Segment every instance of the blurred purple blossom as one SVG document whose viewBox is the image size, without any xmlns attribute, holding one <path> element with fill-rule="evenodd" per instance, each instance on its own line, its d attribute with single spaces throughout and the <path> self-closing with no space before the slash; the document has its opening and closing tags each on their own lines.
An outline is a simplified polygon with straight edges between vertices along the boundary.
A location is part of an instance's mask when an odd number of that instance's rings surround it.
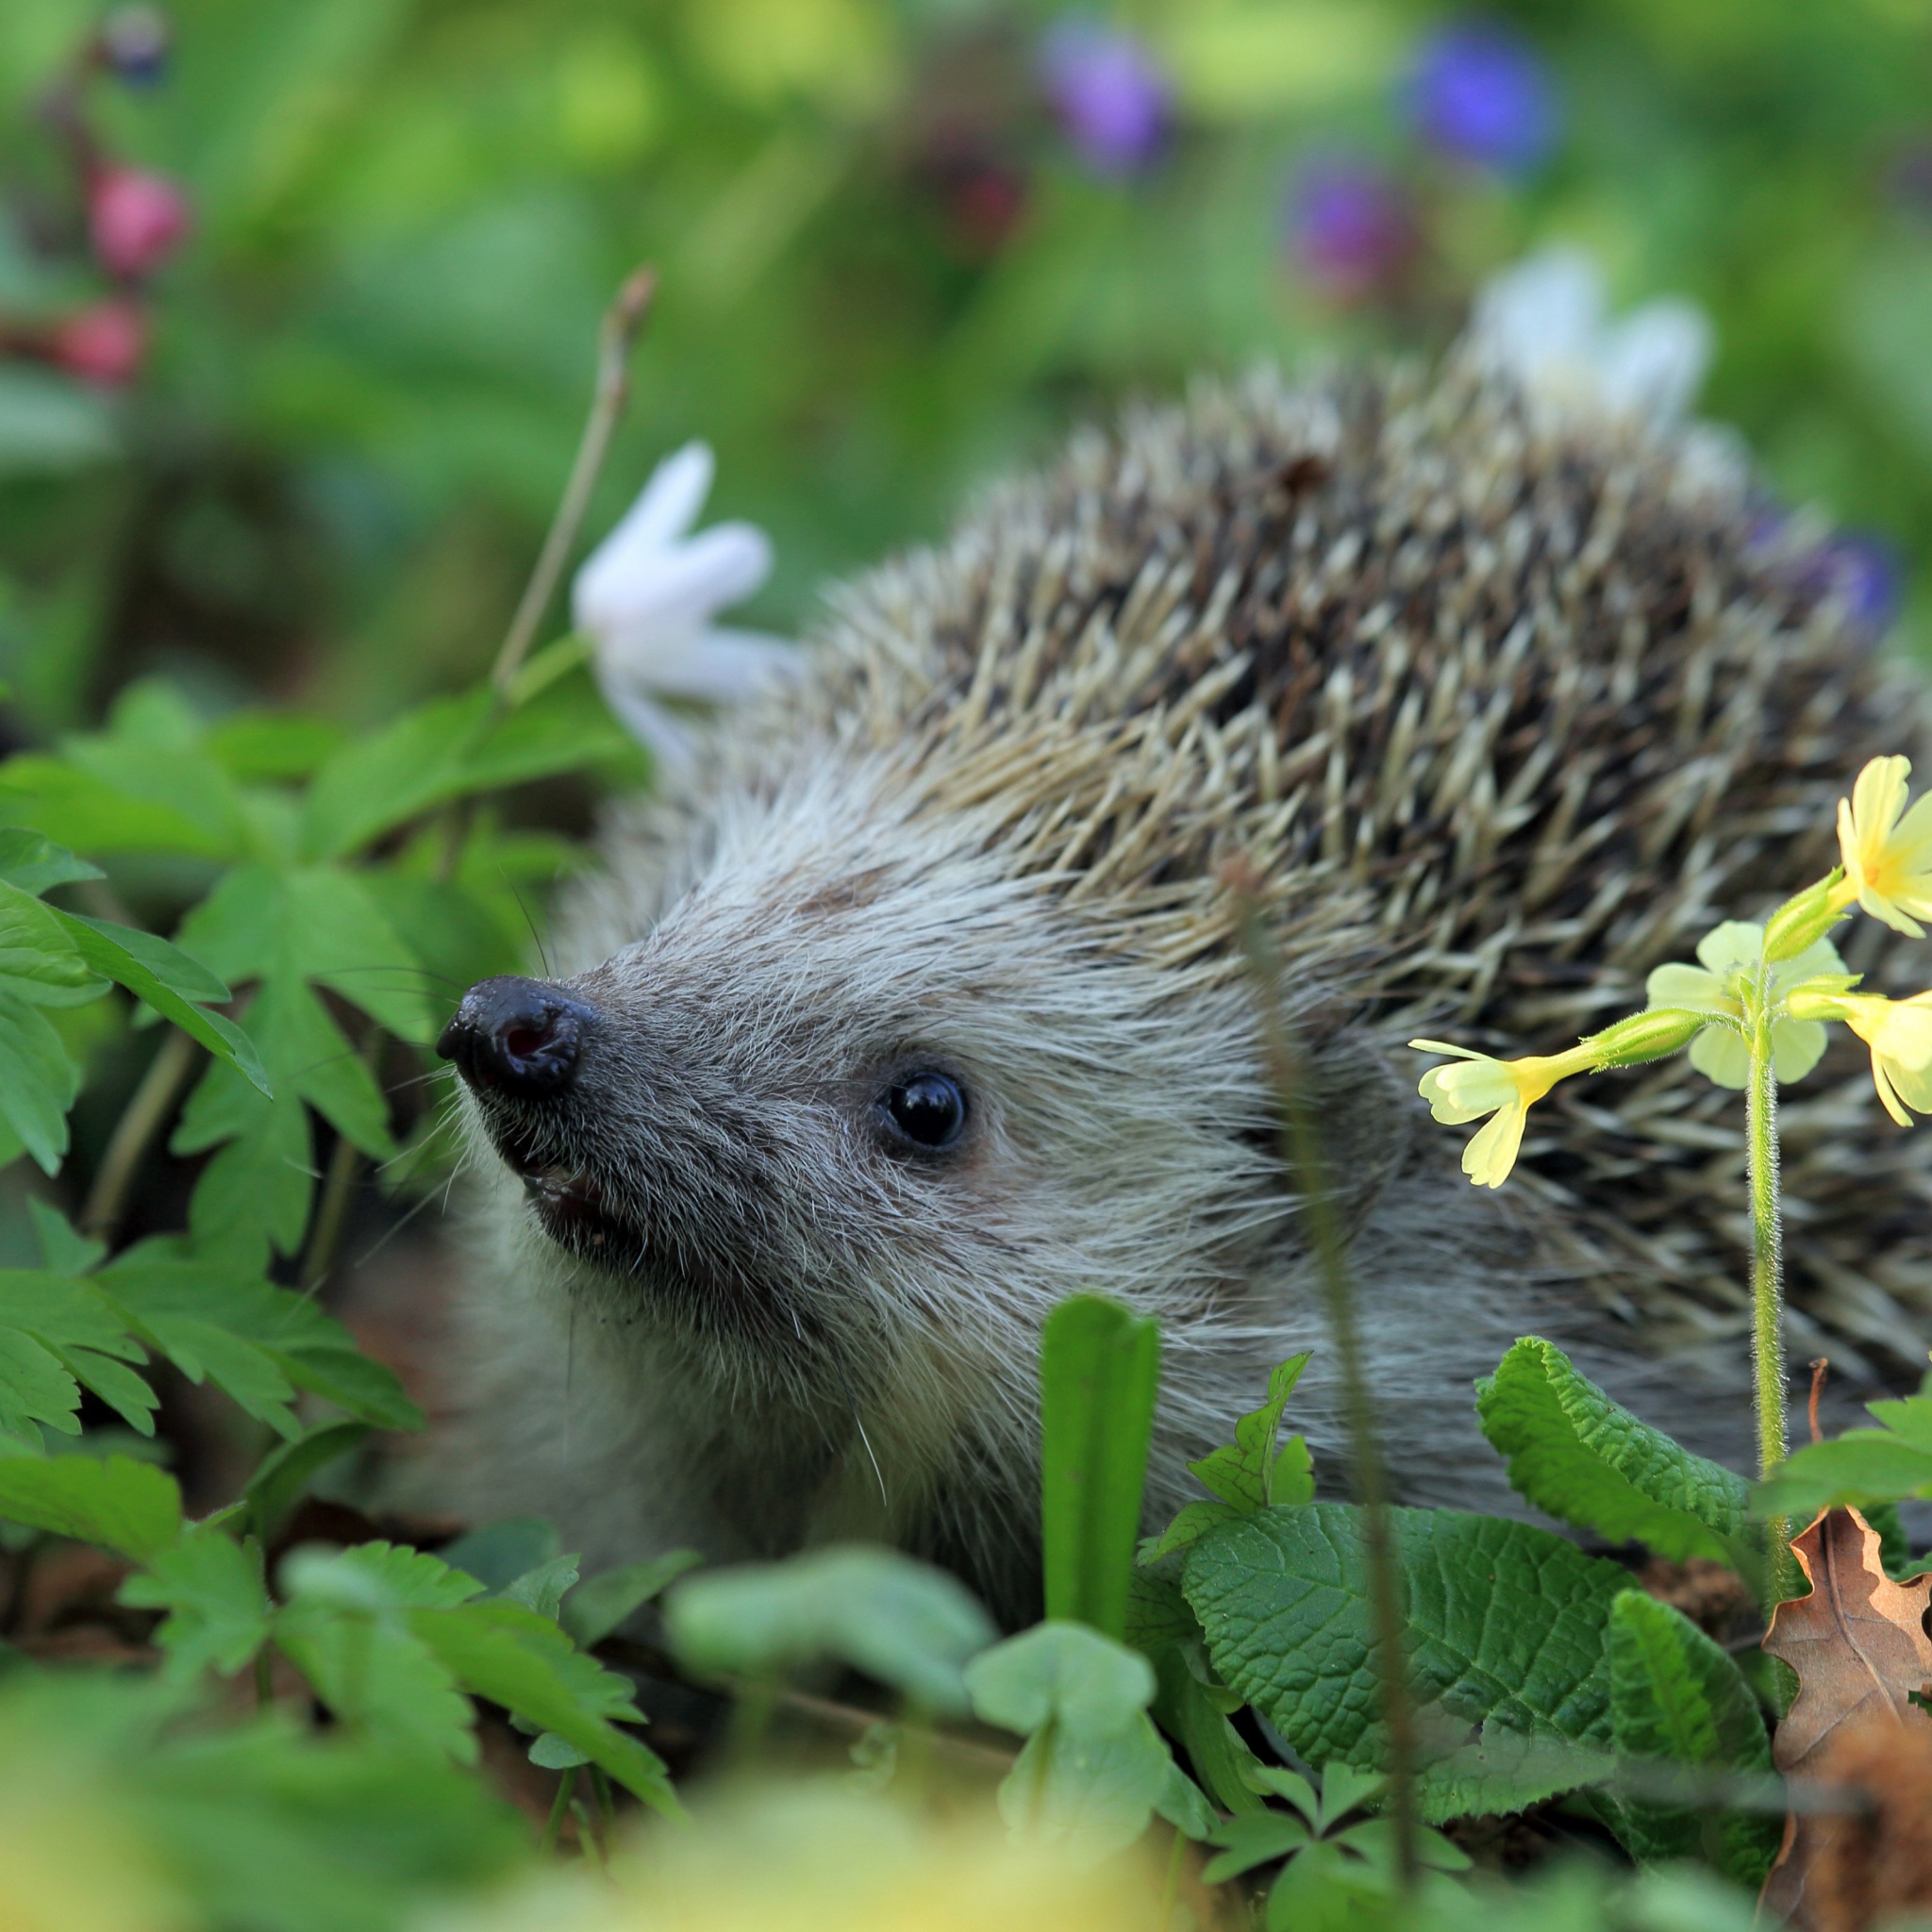
<svg viewBox="0 0 1932 1932">
<path fill-rule="evenodd" d="M 1890 541 L 1872 532 L 1843 532 L 1822 545 L 1808 564 L 1806 575 L 1823 591 L 1840 599 L 1853 625 L 1874 638 L 1889 630 L 1898 614 L 1903 601 L 1904 571 L 1901 557 Z"/>
<path fill-rule="evenodd" d="M 1297 266 L 1323 292 L 1337 300 L 1357 301 L 1386 286 L 1411 259 L 1418 241 L 1418 225 L 1408 197 L 1401 184 L 1383 168 L 1361 158 L 1329 155 L 1306 163 L 1293 185 L 1288 214 L 1288 242 Z"/>
<path fill-rule="evenodd" d="M 1424 39 L 1408 79 L 1407 106 L 1418 133 L 1434 147 L 1457 158 L 1505 173 L 1518 173 L 1536 165 L 1552 147 L 1557 129 L 1557 104 L 1548 71 L 1538 54 L 1517 35 L 1491 23 L 1468 22 L 1441 28 Z"/>
<path fill-rule="evenodd" d="M 1049 31 L 1042 47 L 1040 69 L 1043 88 L 1070 142 L 1092 170 L 1105 176 L 1121 177 L 1146 170 L 1160 158 L 1172 130 L 1174 95 L 1172 84 L 1145 44 L 1130 34 L 1080 17 L 1063 19 Z"/>
<path fill-rule="evenodd" d="M 115 8 L 102 22 L 95 38 L 96 58 L 124 82 L 140 88 L 156 84 L 165 73 L 170 46 L 168 21 L 156 6 L 138 4 Z"/>
</svg>

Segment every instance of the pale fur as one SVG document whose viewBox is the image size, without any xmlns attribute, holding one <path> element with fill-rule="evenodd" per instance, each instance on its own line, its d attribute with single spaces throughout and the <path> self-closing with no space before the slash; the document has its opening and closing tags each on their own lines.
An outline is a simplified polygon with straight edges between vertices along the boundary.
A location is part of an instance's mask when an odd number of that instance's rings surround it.
<svg viewBox="0 0 1932 1932">
<path fill-rule="evenodd" d="M 1402 1039 L 1424 1020 L 1520 1052 L 1573 1037 L 1607 1008 L 1641 1002 L 1641 971 L 1818 858 L 1831 786 L 1862 750 L 1908 748 L 1918 729 L 1846 642 L 1834 612 L 1742 552 L 1744 506 L 1702 495 L 1670 446 L 1626 429 L 1557 444 L 1493 385 L 1453 371 L 1438 384 L 1286 389 L 1268 378 L 1079 442 L 1053 478 L 999 496 L 946 550 L 892 566 L 843 599 L 799 692 L 728 723 L 691 778 L 615 817 L 600 871 L 564 910 L 558 976 L 596 1013 L 569 1094 L 520 1108 L 469 1095 L 481 1249 L 460 1361 L 462 1501 L 475 1513 L 544 1513 L 598 1566 L 691 1542 L 715 1558 L 773 1554 L 839 1536 L 885 1537 L 959 1567 L 1008 1618 L 1035 1607 L 1038 1333 L 1058 1300 L 1092 1289 L 1160 1318 L 1163 1370 L 1147 1524 L 1198 1491 L 1184 1464 L 1227 1435 L 1282 1357 L 1316 1351 L 1292 1407 L 1331 1492 L 1347 1486 L 1334 1373 L 1293 1182 L 1280 1163 L 1229 862 L 1259 876 L 1328 1156 L 1391 1470 L 1408 1501 L 1513 1507 L 1473 1415 L 1472 1386 L 1521 1332 L 1550 1333 L 1636 1406 L 1733 1461 L 1748 1447 L 1744 1353 L 1724 1315 L 1735 1138 L 1680 1071 L 1581 1096 L 1503 1193 L 1474 1191 L 1456 1167 L 1462 1135 L 1429 1123 Z M 571 1257 L 540 1232 L 488 1132 L 510 1124 L 549 1165 L 591 1173 L 642 1245 L 613 1269 Z M 1680 1174 L 1696 1146 L 1710 1177 L 1635 1255 L 1629 1150 L 1602 1111 L 1640 1093 Z M 930 1064 L 963 1079 L 972 1114 L 962 1148 L 937 1159 L 892 1147 L 876 1109 L 892 1074 Z M 1577 773 L 1633 766 L 1588 708 L 1596 688 L 1679 736 L 1679 764 L 1595 803 Z M 1812 708 L 1837 677 L 1841 712 L 1774 744 L 1783 691 L 1730 689 L 1760 651 Z M 1653 618 L 1618 569 L 1651 544 L 1673 586 Z M 1606 1175 L 1594 1204 L 1564 1158 L 1591 1145 Z M 1587 517 L 1544 483 L 1580 465 Z"/>
</svg>

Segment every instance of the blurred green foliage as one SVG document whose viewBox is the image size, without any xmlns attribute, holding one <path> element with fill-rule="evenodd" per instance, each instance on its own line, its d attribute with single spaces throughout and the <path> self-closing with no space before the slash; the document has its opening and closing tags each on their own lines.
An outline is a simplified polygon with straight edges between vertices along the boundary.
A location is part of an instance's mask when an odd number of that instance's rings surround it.
<svg viewBox="0 0 1932 1932">
<path fill-rule="evenodd" d="M 1354 346 L 1440 342 L 1483 275 L 1539 241 L 1574 239 L 1601 256 L 1622 297 L 1681 290 L 1709 308 L 1720 343 L 1707 407 L 1745 429 L 1781 490 L 1915 550 L 1932 520 L 1932 140 L 1922 91 L 1932 25 L 1924 0 L 1542 0 L 1502 14 L 1550 67 L 1559 132 L 1539 166 L 1507 180 L 1427 155 L 1406 125 L 1401 83 L 1421 35 L 1451 14 L 1400 0 L 1146 0 L 1119 13 L 1174 89 L 1174 135 L 1149 167 L 1112 180 L 1087 166 L 1042 97 L 1039 48 L 1057 8 L 943 0 L 179 0 L 166 74 L 142 90 L 92 80 L 88 109 L 106 148 L 184 184 L 195 232 L 150 290 L 153 352 L 137 384 L 110 397 L 18 358 L 0 366 L 0 651 L 26 737 L 90 720 L 130 675 L 167 667 L 216 708 L 253 693 L 303 697 L 361 724 L 475 673 L 500 633 L 565 470 L 587 392 L 598 309 L 635 260 L 658 261 L 664 286 L 591 527 L 612 517 L 658 453 L 694 434 L 719 448 L 719 510 L 754 517 L 774 534 L 780 568 L 755 618 L 803 623 L 821 581 L 905 540 L 935 536 L 976 480 L 1048 448 L 1062 425 L 1120 392 L 1172 391 L 1194 372 Z M 99 291 L 84 261 L 73 173 L 34 107 L 96 23 L 87 0 L 7 0 L 0 31 L 0 319 L 47 317 Z M 1381 159 L 1413 199 L 1424 254 L 1400 300 L 1324 302 L 1284 248 L 1284 201 L 1306 157 L 1336 148 Z"/>
</svg>

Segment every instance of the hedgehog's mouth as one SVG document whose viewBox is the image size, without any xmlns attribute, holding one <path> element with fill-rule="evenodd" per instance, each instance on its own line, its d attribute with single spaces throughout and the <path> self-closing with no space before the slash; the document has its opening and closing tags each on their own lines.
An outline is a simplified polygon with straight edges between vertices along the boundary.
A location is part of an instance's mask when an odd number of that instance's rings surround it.
<svg viewBox="0 0 1932 1932">
<path fill-rule="evenodd" d="M 645 1247 L 643 1231 L 614 1209 L 601 1182 L 590 1171 L 551 1160 L 526 1130 L 492 1124 L 491 1135 L 505 1161 L 521 1179 L 540 1227 L 559 1246 L 584 1259 L 612 1267 L 629 1267 Z"/>
</svg>

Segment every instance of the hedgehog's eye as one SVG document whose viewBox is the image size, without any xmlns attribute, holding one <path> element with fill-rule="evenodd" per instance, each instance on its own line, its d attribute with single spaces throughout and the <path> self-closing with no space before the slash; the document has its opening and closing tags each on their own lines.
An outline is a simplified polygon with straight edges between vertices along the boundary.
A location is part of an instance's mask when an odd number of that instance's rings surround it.
<svg viewBox="0 0 1932 1932">
<path fill-rule="evenodd" d="M 924 1070 L 909 1075 L 894 1084 L 884 1098 L 884 1108 L 893 1126 L 908 1141 L 921 1147 L 937 1150 L 950 1146 L 958 1139 L 964 1124 L 966 1108 L 962 1089 L 949 1074 Z"/>
</svg>

